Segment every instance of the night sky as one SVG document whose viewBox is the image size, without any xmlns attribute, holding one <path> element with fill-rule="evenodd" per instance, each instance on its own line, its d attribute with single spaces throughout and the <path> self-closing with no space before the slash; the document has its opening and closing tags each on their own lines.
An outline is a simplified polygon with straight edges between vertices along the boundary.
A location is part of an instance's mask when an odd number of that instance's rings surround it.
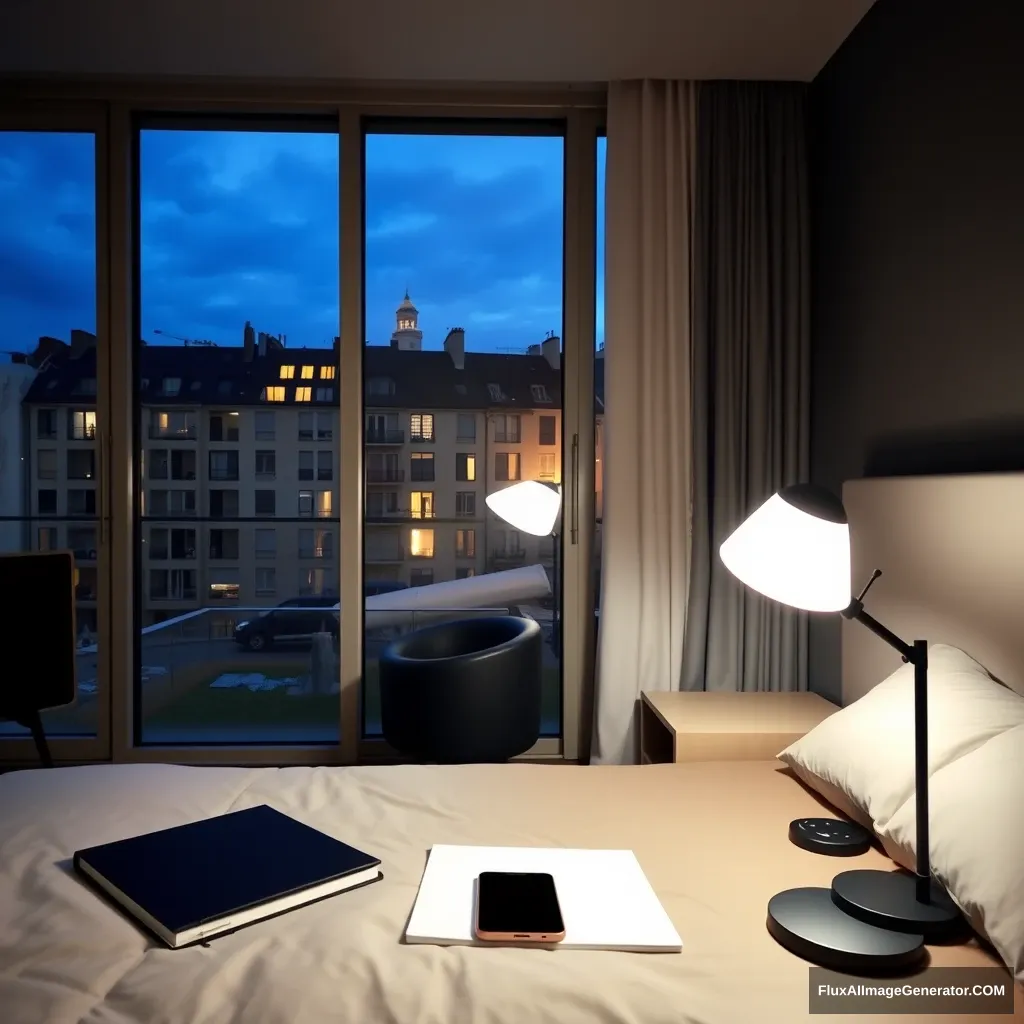
<svg viewBox="0 0 1024 1024">
<path fill-rule="evenodd" d="M 287 335 L 288 347 L 330 344 L 338 329 L 338 141 L 329 134 L 144 131 L 141 142 L 142 240 L 142 336 L 149 343 L 176 343 L 171 336 L 240 345 L 246 319 L 259 331 Z M 563 144 L 560 138 L 369 135 L 366 142 L 366 341 L 387 343 L 406 287 L 419 310 L 425 348 L 439 348 L 450 326 L 465 327 L 467 349 L 518 352 L 552 332 L 561 333 Z M 91 136 L 7 132 L 0 137 L 0 350 L 28 351 L 44 333 L 68 340 L 71 328 L 95 329 L 94 145 Z M 603 341 L 603 212 L 599 203 L 598 339 Z M 604 143 L 599 149 L 599 195 L 603 197 Z"/>
</svg>

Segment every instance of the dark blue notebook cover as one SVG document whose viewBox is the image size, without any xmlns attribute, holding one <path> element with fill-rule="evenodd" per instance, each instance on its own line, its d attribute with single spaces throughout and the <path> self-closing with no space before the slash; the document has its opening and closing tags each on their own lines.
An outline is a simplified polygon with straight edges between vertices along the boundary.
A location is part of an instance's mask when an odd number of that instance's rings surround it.
<svg viewBox="0 0 1024 1024">
<path fill-rule="evenodd" d="M 72 861 L 80 874 L 82 861 L 175 934 L 199 925 L 379 865 L 380 861 L 268 806 L 262 805 L 78 851 Z"/>
</svg>

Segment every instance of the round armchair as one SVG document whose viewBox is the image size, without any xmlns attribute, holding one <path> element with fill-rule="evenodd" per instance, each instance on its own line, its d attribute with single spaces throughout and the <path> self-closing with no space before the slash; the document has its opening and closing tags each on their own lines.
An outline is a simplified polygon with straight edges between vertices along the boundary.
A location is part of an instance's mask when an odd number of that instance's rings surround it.
<svg viewBox="0 0 1024 1024">
<path fill-rule="evenodd" d="M 503 762 L 526 751 L 538 740 L 541 720 L 542 634 L 536 621 L 512 616 L 490 616 L 442 623 L 411 632 L 386 647 L 379 659 L 382 732 L 386 741 L 402 755 L 418 761 L 442 763 Z"/>
</svg>

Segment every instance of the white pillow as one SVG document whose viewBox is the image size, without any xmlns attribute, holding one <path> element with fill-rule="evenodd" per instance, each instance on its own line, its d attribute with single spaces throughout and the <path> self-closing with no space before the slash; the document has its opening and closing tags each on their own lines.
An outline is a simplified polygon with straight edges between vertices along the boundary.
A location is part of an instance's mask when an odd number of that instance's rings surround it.
<svg viewBox="0 0 1024 1024">
<path fill-rule="evenodd" d="M 932 871 L 957 902 L 977 932 L 988 938 L 1018 982 L 1024 982 L 1024 726 L 1018 726 L 990 739 L 976 749 L 936 771 L 929 781 L 929 842 Z M 912 797 L 894 813 L 880 836 L 889 856 L 912 871 L 916 856 L 916 803 Z"/>
<path fill-rule="evenodd" d="M 809 786 L 844 813 L 868 827 L 880 830 L 914 792 L 914 667 L 906 663 L 854 703 L 833 714 L 777 755 Z M 935 643 L 929 647 L 928 725 L 929 775 L 973 750 L 989 739 L 1024 722 L 1024 698 L 991 678 L 982 666 L 957 648 Z"/>
</svg>

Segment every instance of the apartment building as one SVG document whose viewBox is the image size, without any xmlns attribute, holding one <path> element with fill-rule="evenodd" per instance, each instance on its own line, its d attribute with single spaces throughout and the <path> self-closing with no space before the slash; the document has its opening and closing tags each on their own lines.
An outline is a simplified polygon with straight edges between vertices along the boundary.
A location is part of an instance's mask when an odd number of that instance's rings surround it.
<svg viewBox="0 0 1024 1024">
<path fill-rule="evenodd" d="M 206 344 L 139 346 L 137 451 L 141 603 L 145 625 L 209 604 L 246 607 L 272 605 L 296 596 L 336 594 L 339 552 L 338 423 L 340 365 L 337 347 L 295 349 L 246 325 L 242 346 L 222 347 Z M 396 329 L 389 344 L 364 348 L 364 578 L 368 581 L 400 581 L 415 587 L 538 562 L 552 570 L 552 540 L 519 534 L 489 512 L 483 499 L 493 490 L 527 478 L 562 482 L 560 341 L 551 336 L 522 354 L 466 352 L 463 330 L 452 329 L 440 349 L 423 350 L 415 309 L 407 296 L 396 312 Z M 31 523 L 25 546 L 74 549 L 80 569 L 80 622 L 92 626 L 96 596 L 97 445 L 95 341 L 77 331 L 70 346 L 46 339 L 46 353 L 23 400 L 24 513 Z"/>
</svg>

